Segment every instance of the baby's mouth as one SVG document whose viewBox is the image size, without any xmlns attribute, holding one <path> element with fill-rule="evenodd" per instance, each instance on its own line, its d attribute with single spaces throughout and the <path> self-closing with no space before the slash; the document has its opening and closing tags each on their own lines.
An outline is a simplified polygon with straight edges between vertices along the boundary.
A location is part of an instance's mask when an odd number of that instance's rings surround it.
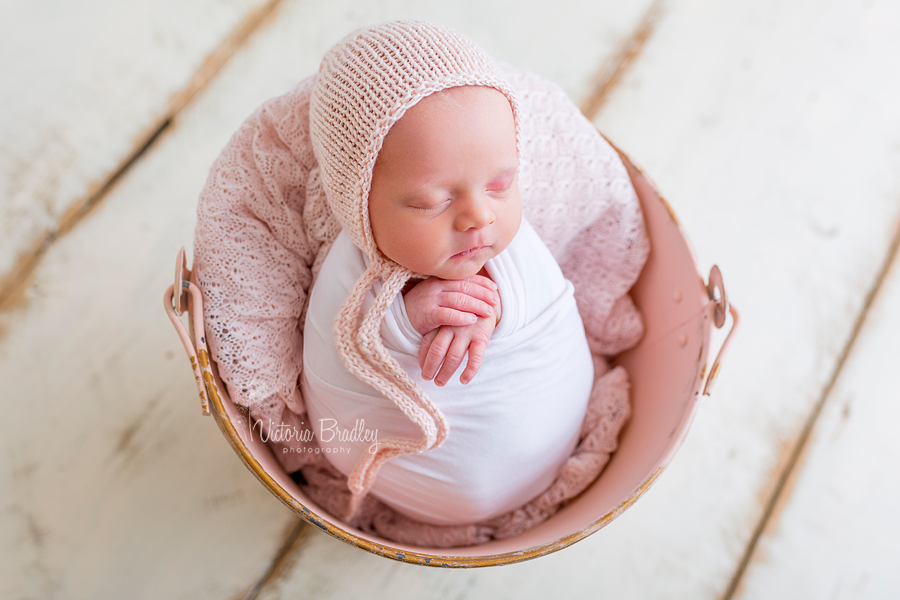
<svg viewBox="0 0 900 600">
<path fill-rule="evenodd" d="M 486 245 L 481 245 L 483 246 L 478 246 L 454 255 L 450 258 L 463 258 L 470 255 L 490 247 Z"/>
</svg>

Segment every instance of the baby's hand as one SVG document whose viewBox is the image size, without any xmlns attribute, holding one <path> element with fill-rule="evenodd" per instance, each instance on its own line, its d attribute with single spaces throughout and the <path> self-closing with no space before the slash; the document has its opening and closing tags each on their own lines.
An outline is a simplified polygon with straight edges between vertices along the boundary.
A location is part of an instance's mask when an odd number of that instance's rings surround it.
<svg viewBox="0 0 900 600">
<path fill-rule="evenodd" d="M 447 280 L 431 277 L 418 283 L 404 295 L 404 301 L 411 324 L 420 334 L 424 335 L 442 326 L 460 327 L 474 325 L 480 317 L 495 320 L 494 306 L 500 304 L 496 284 L 489 278 L 479 275 L 461 280 Z"/>
<path fill-rule="evenodd" d="M 475 324 L 459 327 L 443 326 L 425 335 L 420 349 L 419 363 L 422 370 L 423 378 L 427 380 L 434 379 L 436 385 L 443 386 L 449 381 L 468 352 L 468 360 L 465 369 L 460 377 L 461 383 L 466 384 L 472 380 L 480 368 L 488 342 L 499 320 L 495 316 L 478 318 Z M 497 304 L 497 315 L 501 309 Z"/>
</svg>

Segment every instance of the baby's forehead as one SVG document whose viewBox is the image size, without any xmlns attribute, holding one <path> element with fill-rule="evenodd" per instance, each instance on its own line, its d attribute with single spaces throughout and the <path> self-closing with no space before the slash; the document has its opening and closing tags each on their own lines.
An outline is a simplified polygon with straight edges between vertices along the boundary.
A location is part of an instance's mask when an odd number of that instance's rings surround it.
<svg viewBox="0 0 900 600">
<path fill-rule="evenodd" d="M 426 96 L 405 111 L 403 115 L 388 129 L 388 136 L 393 129 L 419 130 L 425 128 L 440 127 L 453 118 L 464 118 L 469 114 L 486 111 L 495 115 L 498 120 L 512 113 L 511 104 L 504 93 L 494 88 L 482 86 L 467 85 L 447 88 Z"/>
<path fill-rule="evenodd" d="M 518 164 L 517 133 L 513 111 L 507 96 L 494 88 L 468 86 L 451 88 L 424 98 L 405 113 L 388 131 L 378 152 L 373 171 L 373 185 L 377 184 L 393 186 L 398 195 L 412 196 L 412 191 L 444 187 L 452 184 L 456 186 L 485 184 L 504 175 L 510 169 L 515 170 Z"/>
<path fill-rule="evenodd" d="M 386 151 L 393 155 L 407 155 L 417 159 L 419 150 L 437 145 L 447 145 L 458 139 L 467 140 L 481 138 L 485 135 L 498 135 L 506 139 L 517 138 L 515 119 L 511 103 L 505 94 L 499 90 L 491 87 L 466 85 L 448 88 L 424 97 L 405 111 L 402 116 L 387 130 L 379 152 L 379 157 Z M 459 134 L 463 131 L 469 131 L 469 138 Z"/>
<path fill-rule="evenodd" d="M 432 107 L 436 110 L 455 108 L 465 110 L 493 102 L 508 105 L 509 101 L 503 92 L 493 87 L 474 85 L 461 85 L 440 90 L 424 97 L 417 103 L 410 108 L 407 112 L 415 110 L 418 106 L 427 106 Z"/>
</svg>

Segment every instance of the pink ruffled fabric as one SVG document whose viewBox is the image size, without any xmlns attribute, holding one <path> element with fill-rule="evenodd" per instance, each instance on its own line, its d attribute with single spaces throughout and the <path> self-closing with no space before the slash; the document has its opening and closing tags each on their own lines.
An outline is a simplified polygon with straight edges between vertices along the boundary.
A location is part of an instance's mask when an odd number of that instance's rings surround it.
<svg viewBox="0 0 900 600">
<path fill-rule="evenodd" d="M 232 400 L 249 411 L 267 434 L 270 422 L 304 430 L 305 405 L 297 382 L 302 368 L 303 326 L 308 292 L 340 227 L 328 209 L 309 137 L 309 97 L 314 75 L 289 92 L 265 103 L 241 125 L 212 167 L 200 199 L 194 245 L 194 274 L 204 296 L 205 323 L 212 355 Z M 595 364 L 595 381 L 579 444 L 552 485 L 527 505 L 484 523 L 450 527 L 421 524 L 401 515 L 369 496 L 354 516 L 353 525 L 399 542 L 434 547 L 469 545 L 518 534 L 546 519 L 595 480 L 616 448 L 618 434 L 630 414 L 628 375 L 621 367 L 610 370 L 605 359 L 635 345 L 643 333 L 642 319 L 627 293 L 637 278 L 650 250 L 637 197 L 618 155 L 556 85 L 536 75 L 504 65 L 503 75 L 517 91 L 521 107 L 520 187 L 524 213 L 559 262 L 565 276 L 572 281 Z M 345 516 L 351 499 L 346 480 L 320 453 L 282 451 L 281 443 L 269 442 L 287 472 L 302 470 L 310 497 L 334 515 Z"/>
</svg>

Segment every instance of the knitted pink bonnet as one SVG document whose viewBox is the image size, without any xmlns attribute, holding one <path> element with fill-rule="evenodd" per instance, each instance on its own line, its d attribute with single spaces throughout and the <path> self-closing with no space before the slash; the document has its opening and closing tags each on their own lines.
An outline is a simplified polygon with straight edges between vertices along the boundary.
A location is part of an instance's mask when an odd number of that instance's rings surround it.
<svg viewBox="0 0 900 600">
<path fill-rule="evenodd" d="M 473 41 L 451 29 L 424 21 L 397 21 L 354 31 L 325 54 L 310 99 L 310 136 L 329 207 L 354 244 L 367 256 L 369 266 L 339 311 L 335 324 L 336 347 L 349 371 L 390 399 L 423 431 L 421 440 L 391 439 L 380 441 L 377 450 L 362 457 L 347 480 L 356 501 L 369 490 L 382 463 L 393 456 L 423 452 L 441 445 L 449 433 L 446 418 L 386 350 L 380 336 L 380 324 L 388 308 L 410 278 L 422 277 L 388 258 L 376 247 L 370 224 L 368 200 L 374 165 L 388 131 L 412 106 L 429 95 L 450 88 L 469 85 L 494 88 L 504 94 L 510 103 L 516 124 L 517 144 L 519 135 L 518 103 L 512 87 L 502 78 L 493 60 Z M 369 313 L 362 315 L 364 296 L 379 279 L 384 282 Z"/>
</svg>

